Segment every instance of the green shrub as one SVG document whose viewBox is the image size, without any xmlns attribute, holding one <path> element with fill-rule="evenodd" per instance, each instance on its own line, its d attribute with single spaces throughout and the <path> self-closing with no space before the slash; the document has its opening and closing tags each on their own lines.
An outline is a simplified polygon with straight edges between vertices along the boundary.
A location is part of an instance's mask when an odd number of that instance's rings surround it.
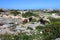
<svg viewBox="0 0 60 40">
<path fill-rule="evenodd" d="M 37 38 L 41 37 L 42 40 L 53 40 L 58 37 L 60 37 L 60 20 L 59 22 L 60 18 L 59 20 L 57 19 L 55 20 L 54 18 L 53 20 L 50 24 L 45 26 L 46 27 L 42 27 L 40 26 L 36 27 L 36 31 L 37 29 L 38 31 L 36 35 L 39 35 L 37 34 L 41 35 Z M 40 31 L 44 32 L 42 34 L 39 34 Z"/>
<path fill-rule="evenodd" d="M 25 12 L 27 13 L 23 13 L 22 16 L 25 17 L 36 16 L 37 16 L 37 15 L 31 12 Z"/>
<path fill-rule="evenodd" d="M 32 30 L 34 29 L 30 27 L 29 27 L 26 28 Z"/>
<path fill-rule="evenodd" d="M 15 16 L 19 14 L 22 14 L 16 10 L 9 12 Z"/>
<path fill-rule="evenodd" d="M 21 33 L 17 35 L 12 34 L 8 34 L 0 35 L 0 38 L 3 40 L 32 40 L 33 37 L 30 35 L 26 35 L 25 33 Z"/>
</svg>

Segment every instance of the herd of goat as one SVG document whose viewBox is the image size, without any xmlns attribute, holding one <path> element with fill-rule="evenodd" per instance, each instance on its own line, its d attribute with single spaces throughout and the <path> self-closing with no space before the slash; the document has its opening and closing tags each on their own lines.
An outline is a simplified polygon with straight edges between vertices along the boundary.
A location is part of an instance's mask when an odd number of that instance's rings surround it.
<svg viewBox="0 0 60 40">
<path fill-rule="evenodd" d="M 14 18 L 22 20 L 23 23 L 28 23 L 32 21 L 34 19 L 38 21 L 42 24 L 49 23 L 50 21 L 48 18 L 43 16 L 43 17 L 38 18 L 34 16 L 33 16 L 26 18 L 23 17 L 19 15 L 14 16 L 12 15 L 2 15 L 1 13 L 0 17 L 7 18 Z"/>
</svg>

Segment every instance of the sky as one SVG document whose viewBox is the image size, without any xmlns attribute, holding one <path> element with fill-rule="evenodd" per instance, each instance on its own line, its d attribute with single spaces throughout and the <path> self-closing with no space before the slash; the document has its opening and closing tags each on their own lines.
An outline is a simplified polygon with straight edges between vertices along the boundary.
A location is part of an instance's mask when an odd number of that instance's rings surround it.
<svg viewBox="0 0 60 40">
<path fill-rule="evenodd" d="M 14 9 L 60 9 L 60 0 L 0 0 L 0 8 L 1 8 Z"/>
</svg>

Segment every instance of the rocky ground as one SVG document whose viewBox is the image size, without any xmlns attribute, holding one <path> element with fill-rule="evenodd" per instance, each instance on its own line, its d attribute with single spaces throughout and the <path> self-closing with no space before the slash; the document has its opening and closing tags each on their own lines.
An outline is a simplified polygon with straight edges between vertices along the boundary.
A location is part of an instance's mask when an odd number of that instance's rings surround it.
<svg viewBox="0 0 60 40">
<path fill-rule="evenodd" d="M 17 18 L 10 18 L 0 17 L 0 34 L 7 34 L 5 33 L 10 34 L 16 34 L 25 32 L 26 33 L 29 35 L 31 35 L 31 31 L 35 31 L 33 32 L 37 31 L 34 29 L 38 26 L 40 26 L 44 27 L 46 25 L 44 25 L 39 22 L 34 22 L 24 23 L 26 24 L 22 23 L 22 20 Z M 55 18 L 55 14 L 53 15 L 50 16 Z M 60 40 L 60 38 L 55 39 L 58 40 Z M 60 18 L 60 16 L 57 17 Z"/>
<path fill-rule="evenodd" d="M 20 32 L 20 31 L 24 32 L 28 32 L 31 31 L 26 29 L 29 27 L 31 27 L 34 31 L 35 29 L 35 27 L 40 25 L 41 26 L 45 26 L 39 23 L 41 22 L 33 22 L 35 23 L 32 22 L 24 24 L 22 24 L 20 19 L 7 18 L 2 18 L 1 16 L 0 21 L 0 34 L 5 34 L 6 33 L 11 34 L 15 34 Z"/>
</svg>

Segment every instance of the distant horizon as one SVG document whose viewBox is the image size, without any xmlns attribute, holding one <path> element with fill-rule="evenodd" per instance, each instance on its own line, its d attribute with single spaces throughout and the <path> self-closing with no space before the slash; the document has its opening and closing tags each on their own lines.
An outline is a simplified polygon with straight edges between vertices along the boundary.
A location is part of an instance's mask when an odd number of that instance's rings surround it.
<svg viewBox="0 0 60 40">
<path fill-rule="evenodd" d="M 60 9 L 60 5 L 58 4 L 60 4 L 60 0 L 0 0 L 0 8 L 11 9 L 18 9 L 22 10 L 29 9 L 36 9 L 34 10 L 41 9 Z"/>
<path fill-rule="evenodd" d="M 13 10 L 60 10 L 60 9 L 54 8 L 56 9 L 48 9 L 50 8 L 46 9 L 42 9 L 44 8 L 40 9 L 42 8 L 38 9 L 13 9 L 9 8 L 11 9 L 7 8 L 0 8 L 1 9 Z"/>
</svg>

